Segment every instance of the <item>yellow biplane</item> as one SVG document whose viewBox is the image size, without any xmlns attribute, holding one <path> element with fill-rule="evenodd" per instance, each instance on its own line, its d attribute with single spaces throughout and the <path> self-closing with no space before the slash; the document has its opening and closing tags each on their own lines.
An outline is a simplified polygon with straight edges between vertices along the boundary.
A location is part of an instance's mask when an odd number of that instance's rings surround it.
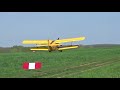
<svg viewBox="0 0 120 90">
<path fill-rule="evenodd" d="M 30 50 L 34 51 L 38 50 L 42 50 L 45 51 L 43 50 L 51 52 L 52 51 L 57 51 L 55 50 L 62 52 L 62 50 L 69 49 L 77 48 L 80 46 L 78 45 L 62 45 L 62 43 L 72 42 L 84 40 L 86 38 L 84 37 L 76 37 L 78 38 L 73 38 L 63 39 L 59 39 L 59 38 L 56 40 L 25 40 L 21 43 L 26 44 L 36 44 L 37 47 L 31 48 Z"/>
</svg>

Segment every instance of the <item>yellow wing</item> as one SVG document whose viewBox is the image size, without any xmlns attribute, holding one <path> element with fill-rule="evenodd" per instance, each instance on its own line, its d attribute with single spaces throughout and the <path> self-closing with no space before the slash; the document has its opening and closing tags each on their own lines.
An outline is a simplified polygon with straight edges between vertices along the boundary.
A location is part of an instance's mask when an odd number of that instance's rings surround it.
<svg viewBox="0 0 120 90">
<path fill-rule="evenodd" d="M 48 45 L 48 41 L 49 43 L 53 41 L 51 40 L 47 41 L 49 40 L 25 40 L 21 43 L 26 44 L 39 44 L 44 45 Z"/>
<path fill-rule="evenodd" d="M 34 50 L 39 50 L 48 51 L 50 49 L 42 48 L 33 48 L 29 50 L 31 50 L 36 51 Z"/>
<path fill-rule="evenodd" d="M 66 47 L 60 48 L 57 50 L 62 50 L 69 49 L 78 48 L 78 46 L 72 46 L 70 47 Z"/>
<path fill-rule="evenodd" d="M 85 39 L 85 37 L 80 37 L 76 38 L 72 38 L 66 39 L 56 40 L 55 43 L 64 43 L 69 42 L 80 41 Z"/>
</svg>

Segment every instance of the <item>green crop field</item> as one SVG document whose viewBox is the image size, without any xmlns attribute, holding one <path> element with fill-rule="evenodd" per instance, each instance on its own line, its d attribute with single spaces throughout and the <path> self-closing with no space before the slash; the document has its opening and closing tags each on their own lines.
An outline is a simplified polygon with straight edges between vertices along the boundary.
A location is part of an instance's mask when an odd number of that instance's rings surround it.
<svg viewBox="0 0 120 90">
<path fill-rule="evenodd" d="M 89 48 L 82 48 L 67 50 L 62 51 L 64 52 L 53 51 L 55 52 L 40 51 L 33 53 L 34 52 L 29 52 L 5 53 L 0 53 L 0 78 L 120 78 L 120 47 L 98 47 L 94 48 L 93 47 Z M 42 68 L 38 70 L 25 70 L 22 68 L 23 62 L 30 62 L 30 63 L 34 62 L 38 62 L 38 61 L 42 63 Z"/>
</svg>

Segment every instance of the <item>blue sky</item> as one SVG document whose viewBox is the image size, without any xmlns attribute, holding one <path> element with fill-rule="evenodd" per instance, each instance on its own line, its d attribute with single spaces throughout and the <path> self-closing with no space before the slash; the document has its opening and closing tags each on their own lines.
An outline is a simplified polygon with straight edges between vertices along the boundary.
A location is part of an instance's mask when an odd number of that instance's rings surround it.
<svg viewBox="0 0 120 90">
<path fill-rule="evenodd" d="M 0 47 L 10 47 L 14 45 L 23 45 L 22 42 L 23 40 L 28 39 L 33 39 L 31 40 L 38 39 L 52 39 L 54 40 L 58 38 L 59 37 L 60 39 L 74 37 L 85 36 L 86 38 L 86 40 L 78 42 L 81 44 L 86 44 L 84 45 L 91 44 L 120 44 L 120 12 L 0 12 Z"/>
</svg>

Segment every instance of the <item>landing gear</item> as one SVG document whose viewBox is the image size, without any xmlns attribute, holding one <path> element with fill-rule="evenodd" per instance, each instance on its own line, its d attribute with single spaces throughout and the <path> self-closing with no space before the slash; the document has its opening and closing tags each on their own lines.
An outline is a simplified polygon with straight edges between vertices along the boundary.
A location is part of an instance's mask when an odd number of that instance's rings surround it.
<svg viewBox="0 0 120 90">
<path fill-rule="evenodd" d="M 62 52 L 62 50 L 58 50 L 61 52 Z"/>
<path fill-rule="evenodd" d="M 51 52 L 50 50 L 49 52 Z"/>
</svg>

